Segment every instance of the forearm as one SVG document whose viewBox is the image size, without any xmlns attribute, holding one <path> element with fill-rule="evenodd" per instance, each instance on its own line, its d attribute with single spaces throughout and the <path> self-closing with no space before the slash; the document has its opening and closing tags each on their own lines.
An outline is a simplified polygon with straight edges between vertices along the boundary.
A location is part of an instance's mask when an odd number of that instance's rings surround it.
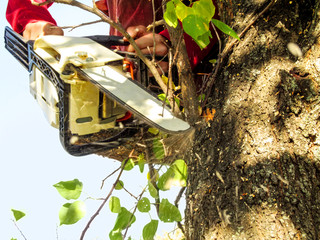
<svg viewBox="0 0 320 240">
<path fill-rule="evenodd" d="M 23 32 L 27 24 L 30 23 L 38 21 L 45 21 L 53 24 L 56 25 L 56 22 L 52 17 L 48 10 L 49 5 L 45 5 L 40 7 L 32 5 L 31 1 L 29 0 L 9 0 L 6 13 L 6 17 L 9 23 L 12 27 L 15 32 L 21 33 Z"/>
</svg>

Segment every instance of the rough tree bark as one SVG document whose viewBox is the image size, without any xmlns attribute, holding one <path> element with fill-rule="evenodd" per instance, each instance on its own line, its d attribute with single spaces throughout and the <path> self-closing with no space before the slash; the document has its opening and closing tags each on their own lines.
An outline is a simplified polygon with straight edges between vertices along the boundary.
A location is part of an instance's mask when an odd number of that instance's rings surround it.
<svg viewBox="0 0 320 240">
<path fill-rule="evenodd" d="M 185 226 L 188 239 L 196 240 L 201 239 L 320 239 L 320 138 L 319 134 L 320 122 L 319 88 L 320 78 L 320 41 L 319 0 L 277 0 L 245 33 L 241 41 L 234 46 L 222 64 L 214 83 L 207 107 L 216 109 L 215 119 L 197 130 L 194 146 L 187 158 L 189 172 Z M 241 32 L 272 0 L 219 0 L 221 19 L 232 26 L 237 32 Z M 289 52 L 287 46 L 289 42 L 297 43 L 301 48 L 303 55 L 300 59 Z"/>
</svg>

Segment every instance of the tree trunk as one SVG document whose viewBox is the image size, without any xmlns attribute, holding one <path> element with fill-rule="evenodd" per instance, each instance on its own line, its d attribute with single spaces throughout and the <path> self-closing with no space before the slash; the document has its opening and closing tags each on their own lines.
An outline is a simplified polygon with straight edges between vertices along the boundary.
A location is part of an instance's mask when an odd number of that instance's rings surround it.
<svg viewBox="0 0 320 240">
<path fill-rule="evenodd" d="M 320 122 L 319 88 L 320 78 L 320 41 L 318 37 L 320 31 L 319 14 L 319 0 L 278 0 L 261 16 L 253 24 L 245 33 L 240 42 L 235 45 L 221 65 L 207 105 L 216 110 L 215 118 L 197 130 L 195 143 L 187 159 L 189 170 L 186 216 L 185 223 L 187 238 L 192 240 L 205 239 L 320 239 L 320 138 L 319 134 Z M 219 0 L 221 19 L 231 25 L 239 34 L 272 0 Z M 298 58 L 299 52 L 294 55 L 290 53 L 287 46 L 289 42 L 298 43 L 304 56 Z M 291 51 L 300 49 L 293 47 Z"/>
</svg>

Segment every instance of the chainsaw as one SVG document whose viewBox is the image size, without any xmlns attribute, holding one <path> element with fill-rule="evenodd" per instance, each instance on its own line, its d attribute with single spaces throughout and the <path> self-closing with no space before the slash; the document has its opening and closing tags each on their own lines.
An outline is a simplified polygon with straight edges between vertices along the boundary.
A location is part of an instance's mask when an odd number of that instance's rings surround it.
<svg viewBox="0 0 320 240">
<path fill-rule="evenodd" d="M 172 110 L 168 106 L 158 99 L 156 94 L 147 88 L 150 81 L 147 66 L 134 54 L 114 50 L 114 46 L 128 44 L 119 36 L 99 36 L 77 37 L 55 36 L 44 36 L 34 41 L 28 41 L 8 27 L 5 27 L 5 48 L 30 72 L 30 91 L 42 109 L 51 126 L 59 129 L 61 144 L 68 153 L 75 156 L 81 156 L 117 148 L 131 139 L 141 128 L 150 127 L 155 128 L 165 133 L 176 134 L 190 130 L 190 124 L 174 116 Z M 126 68 L 130 68 L 129 72 Z"/>
</svg>

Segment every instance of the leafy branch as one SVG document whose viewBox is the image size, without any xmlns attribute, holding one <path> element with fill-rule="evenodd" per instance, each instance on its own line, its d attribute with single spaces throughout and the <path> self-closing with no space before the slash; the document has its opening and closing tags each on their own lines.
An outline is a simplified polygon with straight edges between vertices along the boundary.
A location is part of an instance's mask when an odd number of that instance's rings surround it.
<svg viewBox="0 0 320 240">
<path fill-rule="evenodd" d="M 82 232 L 80 239 L 81 240 L 83 240 L 87 231 L 89 228 L 91 224 L 94 220 L 99 214 L 109 199 L 111 197 L 112 193 L 116 187 L 124 170 L 124 167 L 126 163 L 128 160 L 127 160 L 123 166 L 122 166 L 117 178 L 109 192 L 107 196 L 104 200 L 100 206 L 94 214 L 90 219 L 89 221 Z"/>
</svg>

